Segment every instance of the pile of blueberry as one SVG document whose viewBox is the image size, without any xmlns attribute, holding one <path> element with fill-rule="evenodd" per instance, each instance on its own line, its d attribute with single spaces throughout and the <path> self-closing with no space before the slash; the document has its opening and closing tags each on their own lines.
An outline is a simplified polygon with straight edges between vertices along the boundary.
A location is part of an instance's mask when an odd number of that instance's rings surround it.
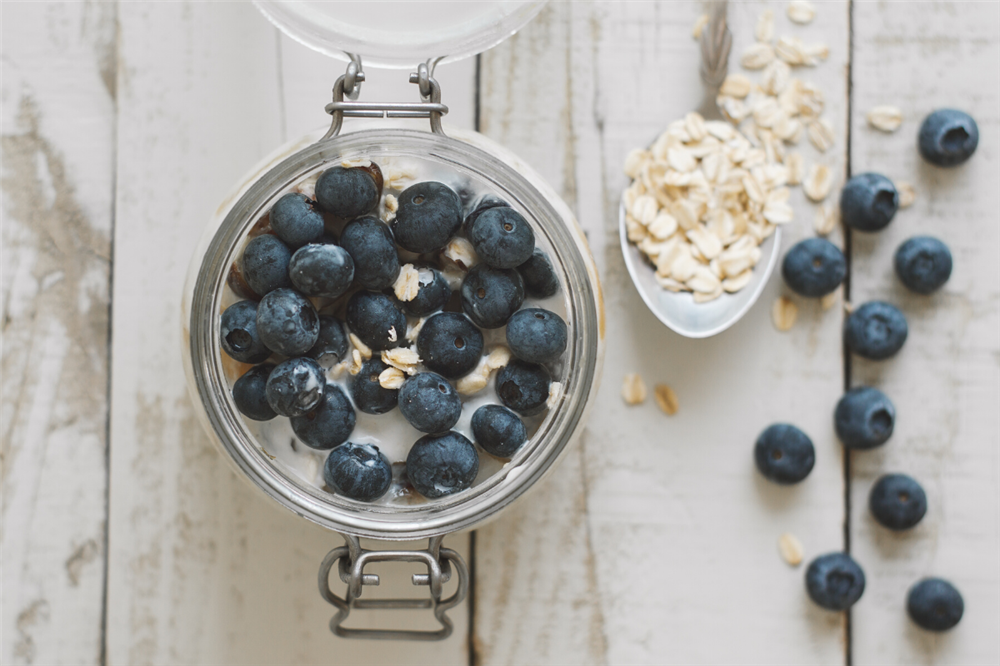
<svg viewBox="0 0 1000 666">
<path fill-rule="evenodd" d="M 847 450 L 867 450 L 883 445 L 892 435 L 896 411 L 890 399 L 877 388 L 864 386 L 851 389 L 839 400 L 834 412 L 835 431 Z M 897 307 L 885 302 L 873 301 L 861 305 L 846 318 L 843 333 L 847 349 L 864 358 L 882 361 L 896 354 L 904 344 L 908 332 L 906 319 Z M 805 297 L 821 297 L 833 292 L 846 277 L 846 260 L 841 250 L 825 239 L 809 238 L 795 245 L 785 256 L 781 272 L 790 289 Z M 785 485 L 800 482 L 812 471 L 816 452 L 809 437 L 791 424 L 776 424 L 766 428 L 755 443 L 755 463 L 762 474 L 770 480 Z M 851 178 L 843 189 L 840 202 L 843 223 L 858 232 L 876 232 L 889 225 L 900 203 L 893 182 L 878 173 L 865 173 Z M 973 153 L 978 143 L 978 129 L 974 120 L 964 112 L 946 109 L 932 112 L 923 123 L 918 136 L 919 153 L 930 163 L 949 168 L 965 162 Z M 859 600 L 865 588 L 865 576 L 859 565 L 847 553 L 835 552 L 816 557 L 806 571 L 806 589 L 815 603 L 830 610 L 845 610 Z M 934 237 L 918 236 L 901 243 L 894 256 L 894 270 L 905 287 L 918 294 L 929 294 L 940 288 L 950 277 L 953 259 L 947 245 Z M 878 479 L 869 493 L 869 510 L 878 523 L 897 532 L 915 527 L 927 512 L 927 497 L 919 482 L 904 474 L 887 474 Z M 928 630 L 944 631 L 958 624 L 965 606 L 959 591 L 944 579 L 930 578 L 917 582 L 908 592 L 907 611 L 916 624 Z"/>
<path fill-rule="evenodd" d="M 557 293 L 560 283 L 546 254 L 535 246 L 534 232 L 526 219 L 502 200 L 488 195 L 464 206 L 460 195 L 442 182 L 419 182 L 399 193 L 391 226 L 376 217 L 384 186 L 380 168 L 373 164 L 355 167 L 337 166 L 324 171 L 315 184 L 315 200 L 296 192 L 283 195 L 256 227 L 230 274 L 229 285 L 241 299 L 221 313 L 221 348 L 234 360 L 255 365 L 236 380 L 231 390 L 237 408 L 249 419 L 264 421 L 280 416 L 288 417 L 296 437 L 313 450 L 329 451 L 323 471 L 328 490 L 358 501 L 375 501 L 389 490 L 393 475 L 389 459 L 374 445 L 350 442 L 358 411 L 383 415 L 396 408 L 410 425 L 426 434 L 413 444 L 406 459 L 405 478 L 419 494 L 432 500 L 470 488 L 478 473 L 480 457 L 475 444 L 454 429 L 464 406 L 453 382 L 475 370 L 484 356 L 484 329 L 504 329 L 512 359 L 498 373 L 494 387 L 500 403 L 481 406 L 470 419 L 476 444 L 490 455 L 509 459 L 529 438 L 522 416 L 535 416 L 546 409 L 551 383 L 550 367 L 567 349 L 568 327 L 558 314 L 541 308 L 521 308 L 527 296 L 544 299 Z M 442 251 L 458 236 L 465 237 L 479 259 L 463 276 L 460 292 L 453 293 L 443 271 Z M 421 362 L 397 389 L 385 387 L 379 377 L 390 368 L 380 353 L 412 344 Z M 328 379 L 326 368 L 353 358 L 349 353 L 352 335 L 372 352 L 344 387 Z M 419 277 L 415 289 L 400 297 L 394 288 L 404 266 L 400 255 L 410 260 Z M 423 321 L 415 340 L 407 341 L 408 326 L 415 320 Z"/>
</svg>

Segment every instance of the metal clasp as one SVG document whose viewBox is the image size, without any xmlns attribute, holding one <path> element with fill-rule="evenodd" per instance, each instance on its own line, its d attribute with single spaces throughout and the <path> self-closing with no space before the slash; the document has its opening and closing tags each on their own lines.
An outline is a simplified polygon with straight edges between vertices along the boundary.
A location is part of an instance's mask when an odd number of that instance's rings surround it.
<svg viewBox="0 0 1000 666">
<path fill-rule="evenodd" d="M 440 547 L 444 537 L 430 538 L 427 550 L 376 551 L 362 548 L 357 537 L 344 535 L 346 545 L 331 550 L 321 563 L 318 580 L 320 595 L 338 611 L 330 621 L 330 630 L 339 637 L 352 638 L 435 641 L 447 638 L 453 632 L 453 623 L 446 613 L 465 598 L 469 584 L 468 568 L 460 555 L 453 550 Z M 365 585 L 380 585 L 379 575 L 364 573 L 365 566 L 371 562 L 399 562 L 420 562 L 427 566 L 427 574 L 412 574 L 412 584 L 416 586 L 429 586 L 430 599 L 384 599 L 360 600 Z M 442 628 L 432 631 L 348 628 L 343 626 L 352 609 L 407 610 L 430 609 Z M 341 597 L 332 592 L 329 581 L 330 573 L 336 563 L 340 579 L 348 585 L 345 597 Z M 452 596 L 442 600 L 443 586 L 451 579 L 453 567 L 458 576 L 458 588 Z"/>
</svg>

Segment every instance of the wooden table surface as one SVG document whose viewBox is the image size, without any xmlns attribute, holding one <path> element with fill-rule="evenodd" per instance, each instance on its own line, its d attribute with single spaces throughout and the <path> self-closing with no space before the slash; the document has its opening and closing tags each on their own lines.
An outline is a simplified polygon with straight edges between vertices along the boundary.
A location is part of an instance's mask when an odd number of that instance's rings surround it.
<svg viewBox="0 0 1000 666">
<path fill-rule="evenodd" d="M 601 274 L 608 313 L 605 376 L 587 429 L 544 484 L 492 524 L 448 539 L 474 566 L 473 595 L 455 611 L 456 633 L 444 643 L 376 643 L 338 640 L 325 627 L 332 612 L 315 591 L 316 566 L 340 538 L 287 512 L 235 476 L 196 423 L 180 361 L 180 297 L 188 261 L 206 223 L 236 180 L 274 147 L 329 122 L 322 109 L 343 66 L 278 33 L 248 2 L 5 2 L 2 6 L 3 371 L 2 614 L 0 660 L 3 664 L 611 664 L 717 663 L 996 664 L 1000 659 L 1000 32 L 997 2 L 817 2 L 818 18 L 805 27 L 787 21 L 784 2 L 731 2 L 735 69 L 761 11 L 773 9 L 778 32 L 828 44 L 829 60 L 797 75 L 821 85 L 837 142 L 825 155 L 801 142 L 807 164 L 820 161 L 835 169 L 837 188 L 848 174 L 874 170 L 915 185 L 917 201 L 880 234 L 832 234 L 849 256 L 848 300 L 886 299 L 902 307 L 911 333 L 900 355 L 882 363 L 843 358 L 840 332 L 845 312 L 796 297 L 799 321 L 785 334 L 771 325 L 770 306 L 787 288 L 773 278 L 757 306 L 731 330 L 708 340 L 687 340 L 668 331 L 646 310 L 628 278 L 616 239 L 624 154 L 653 137 L 700 101 L 697 46 L 690 36 L 699 2 L 553 2 L 519 34 L 479 57 L 439 68 L 449 128 L 477 128 L 525 158 L 562 194 L 586 231 Z M 776 540 L 787 531 L 800 538 L 807 558 L 847 547 L 866 571 L 868 588 L 850 614 L 822 612 L 804 594 L 803 571 L 781 561 Z M 896 433 L 881 449 L 844 456 L 832 428 L 832 409 L 846 385 L 883 388 L 898 408 Z M 757 433 L 778 420 L 795 422 L 816 442 L 817 465 L 808 479 L 794 488 L 770 485 L 755 472 L 750 454 Z M 980 148 L 967 164 L 948 171 L 920 160 L 914 142 L 921 118 L 942 105 L 967 109 L 980 124 Z M 949 284 L 930 298 L 907 293 L 892 274 L 891 255 L 902 240 L 919 232 L 939 236 L 950 245 L 956 264 Z M 890 470 L 912 474 L 929 493 L 929 514 L 915 530 L 895 535 L 873 523 L 865 504 L 874 478 Z M 908 586 L 927 574 L 950 578 L 965 596 L 966 616 L 949 634 L 930 635 L 909 622 L 903 607 Z M 668 418 L 652 402 L 627 407 L 619 395 L 627 371 L 675 387 L 681 409 Z M 369 69 L 363 99 L 412 99 L 404 73 Z M 812 235 L 813 206 L 797 191 L 784 245 Z M 864 114 L 878 103 L 901 107 L 905 122 L 894 135 L 870 129 Z"/>
</svg>

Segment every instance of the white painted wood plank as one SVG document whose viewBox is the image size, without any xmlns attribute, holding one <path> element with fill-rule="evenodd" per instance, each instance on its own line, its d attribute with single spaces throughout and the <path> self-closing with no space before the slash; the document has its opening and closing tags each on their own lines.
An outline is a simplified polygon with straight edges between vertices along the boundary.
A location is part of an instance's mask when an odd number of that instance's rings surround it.
<svg viewBox="0 0 1000 666">
<path fill-rule="evenodd" d="M 2 10 L 3 38 L 2 140 L 3 160 L 2 288 L 3 308 L 2 394 L 2 579 L 0 662 L 7 664 L 98 663 L 101 657 L 106 495 L 107 372 L 110 238 L 112 223 L 114 134 L 115 6 L 110 4 L 46 3 L 4 3 Z"/>
<path fill-rule="evenodd" d="M 897 304 L 909 319 L 909 337 L 899 356 L 884 362 L 853 361 L 853 383 L 879 386 L 895 402 L 897 419 L 893 437 L 879 450 L 852 454 L 852 551 L 865 569 L 869 586 L 853 613 L 854 663 L 998 663 L 1000 648 L 995 638 L 1000 619 L 1000 430 L 997 407 L 1000 402 L 1000 310 L 1000 272 L 998 268 L 1000 183 L 1000 84 L 996 75 L 1000 54 L 1000 20 L 995 3 L 949 3 L 856 3 L 855 10 L 852 167 L 855 174 L 870 170 L 913 183 L 918 193 L 914 207 L 900 211 L 886 230 L 876 234 L 853 234 L 852 303 L 879 298 Z M 978 151 L 966 165 L 946 171 L 923 162 L 916 148 L 916 136 L 923 117 L 940 106 L 965 109 L 977 119 L 981 131 Z M 894 275 L 891 258 L 900 243 L 917 233 L 937 236 L 949 245 L 955 260 L 952 278 L 939 293 L 928 297 L 909 294 Z M 893 534 L 874 523 L 867 508 L 868 492 L 880 474 L 900 471 L 916 478 L 928 492 L 929 508 L 926 517 L 911 533 Z M 958 628 L 938 637 L 910 623 L 905 611 L 906 591 L 920 578 L 933 575 L 952 580 L 964 596 L 967 611 Z M 887 136 L 866 126 L 865 113 L 878 103 L 900 106 L 905 120 L 899 132 Z"/>
</svg>

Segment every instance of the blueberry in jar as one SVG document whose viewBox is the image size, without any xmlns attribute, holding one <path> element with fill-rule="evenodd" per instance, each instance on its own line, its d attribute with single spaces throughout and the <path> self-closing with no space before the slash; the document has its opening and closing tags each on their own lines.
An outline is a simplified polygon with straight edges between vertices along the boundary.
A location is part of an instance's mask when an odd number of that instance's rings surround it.
<svg viewBox="0 0 1000 666">
<path fill-rule="evenodd" d="M 373 356 L 372 358 L 364 362 L 360 371 L 353 379 L 351 385 L 351 394 L 357 408 L 363 412 L 371 414 L 382 414 L 390 411 L 397 406 L 399 390 L 385 388 L 380 384 L 379 375 L 390 367 L 377 356 Z"/>
<path fill-rule="evenodd" d="M 872 514 L 881 525 L 895 531 L 900 531 L 912 528 L 922 520 L 927 510 L 927 499 L 924 490 L 916 480 L 904 474 L 887 474 L 879 478 L 872 488 L 869 497 L 869 508 Z"/>
<path fill-rule="evenodd" d="M 412 299 L 405 301 L 399 300 L 398 305 L 406 315 L 416 317 L 424 317 L 442 309 L 451 298 L 452 291 L 447 280 L 441 272 L 431 266 L 419 265 L 415 267 L 418 274 L 418 292 Z"/>
<path fill-rule="evenodd" d="M 929 162 L 940 167 L 952 167 L 963 163 L 971 157 L 978 145 L 979 133 L 977 124 L 971 116 L 963 111 L 952 109 L 939 109 L 928 115 L 921 125 L 918 136 L 918 145 L 920 153 Z"/>
<path fill-rule="evenodd" d="M 337 166 L 323 172 L 315 186 L 315 194 L 318 205 L 322 210 L 342 219 L 350 220 L 372 212 L 377 206 L 381 196 L 382 178 L 377 166 L 373 164 L 371 168 L 354 167 L 348 168 Z"/>
<path fill-rule="evenodd" d="M 923 629 L 931 631 L 946 631 L 957 625 L 964 614 L 964 601 L 958 590 L 949 582 L 940 578 L 927 578 L 918 582 L 909 590 L 907 598 L 907 612 L 911 619 Z"/>
<path fill-rule="evenodd" d="M 291 248 L 296 249 L 309 243 L 316 242 L 324 235 L 324 221 L 322 216 L 314 207 L 313 202 L 304 195 L 299 193 L 288 193 L 281 197 L 271 209 L 269 218 L 271 226 L 277 236 Z"/>
<path fill-rule="evenodd" d="M 905 317 L 897 308 L 890 304 L 878 301 L 872 301 L 864 304 L 852 312 L 845 321 L 844 330 L 845 342 L 850 350 L 861 357 L 874 360 L 883 360 L 896 354 L 904 344 L 908 333 L 908 327 Z"/>
<path fill-rule="evenodd" d="M 268 293 L 258 304 L 256 322 L 257 330 L 264 344 L 273 351 L 288 356 L 296 356 L 308 352 L 318 340 L 319 330 L 319 316 L 310 301 L 294 290 L 281 288 Z"/>
<path fill-rule="evenodd" d="M 549 396 L 551 381 L 550 373 L 542 366 L 517 359 L 513 359 L 498 372 L 496 379 L 496 392 L 502 403 L 509 408 L 524 416 L 536 415 L 544 410 Z"/>
<path fill-rule="evenodd" d="M 758 469 L 764 477 L 771 481 L 781 484 L 792 484 L 800 482 L 808 476 L 815 464 L 815 450 L 812 442 L 808 436 L 794 425 L 780 423 L 771 425 L 760 434 L 755 444 L 754 457 Z"/>
<path fill-rule="evenodd" d="M 863 173 L 848 180 L 841 193 L 840 203 L 842 220 L 848 226 L 859 231 L 872 232 L 880 230 L 890 223 L 898 208 L 899 202 L 898 193 L 892 181 L 878 173 Z"/>
<path fill-rule="evenodd" d="M 466 230 L 470 241 L 482 261 L 495 268 L 515 268 L 531 258 L 534 248 L 534 234 L 530 225 L 524 217 L 512 208 L 504 206 L 497 206 L 484 211 L 475 217 Z"/>
<path fill-rule="evenodd" d="M 462 405 L 460 396 L 447 380 L 439 374 L 431 372 L 423 372 L 408 378 L 399 391 L 399 409 L 406 420 L 416 429 L 428 433 L 440 433 L 450 430 L 458 421 L 461 415 Z"/>
<path fill-rule="evenodd" d="M 226 309 L 221 316 L 220 329 L 221 347 L 231 358 L 244 363 L 257 363 L 267 360 L 271 353 L 259 335 L 256 323 L 258 304 L 249 300 L 244 300 L 233 304 Z"/>
<path fill-rule="evenodd" d="M 510 458 L 527 440 L 527 432 L 523 421 L 511 410 L 500 405 L 491 404 L 480 406 L 473 415 L 471 425 L 476 443 L 490 454 L 502 458 Z"/>
<path fill-rule="evenodd" d="M 405 338 L 407 327 L 406 317 L 389 296 L 382 293 L 370 291 L 358 291 L 348 301 L 346 312 L 347 325 L 354 334 L 373 350 L 380 351 L 400 346 Z"/>
<path fill-rule="evenodd" d="M 392 479 L 391 466 L 386 456 L 379 451 L 378 447 L 371 444 L 359 444 L 348 442 L 333 449 L 325 461 L 323 477 L 327 485 L 336 492 L 344 496 L 358 501 L 371 502 L 383 496 L 389 489 Z"/>
<path fill-rule="evenodd" d="M 540 299 L 551 297 L 559 291 L 559 281 L 548 256 L 545 252 L 536 247 L 529 259 L 518 267 L 517 270 L 523 278 L 526 293 L 531 297 Z"/>
<path fill-rule="evenodd" d="M 457 493 L 470 487 L 475 479 L 479 468 L 479 458 L 474 446 L 465 436 L 453 431 L 440 434 L 429 434 L 419 439 L 410 449 L 406 462 L 407 477 L 418 493 L 429 499 L 434 499 Z"/>
<path fill-rule="evenodd" d="M 509 207 L 509 204 L 495 195 L 487 193 L 480 198 L 466 217 L 463 223 L 463 228 L 467 236 L 471 226 L 479 216 L 486 211 L 498 207 Z"/>
<path fill-rule="evenodd" d="M 863 386 L 850 389 L 840 399 L 835 409 L 834 418 L 835 430 L 844 447 L 850 449 L 870 449 L 884 444 L 891 436 L 894 428 L 895 410 L 894 405 L 884 393 L 876 388 Z"/>
<path fill-rule="evenodd" d="M 476 367 L 482 355 L 485 341 L 480 330 L 463 314 L 452 312 L 440 312 L 427 319 L 421 328 L 416 341 L 417 351 L 421 360 L 431 370 L 447 378 L 456 379 L 466 375 Z"/>
<path fill-rule="evenodd" d="M 268 403 L 277 414 L 289 417 L 298 416 L 306 413 L 318 405 L 323 397 L 326 381 L 322 368 L 312 359 L 301 357 L 287 360 L 276 366 L 271 372 L 267 380 L 265 390 Z"/>
<path fill-rule="evenodd" d="M 560 316 L 550 311 L 540 308 L 525 308 L 515 313 L 507 323 L 506 338 L 511 352 L 520 359 L 533 363 L 546 363 L 554 361 L 560 357 L 567 347 L 567 326 Z"/>
<path fill-rule="evenodd" d="M 266 385 L 268 377 L 274 368 L 273 364 L 266 363 L 253 367 L 236 380 L 233 386 L 232 393 L 234 401 L 238 410 L 250 419 L 258 421 L 268 421 L 277 415 L 268 402 L 266 395 Z"/>
<path fill-rule="evenodd" d="M 340 244 L 352 258 L 354 266 L 354 281 L 356 285 L 366 289 L 379 290 L 392 286 L 400 273 L 400 264 L 394 239 L 388 227 L 375 217 L 363 217 L 354 220 L 345 226 L 341 233 Z"/>
<path fill-rule="evenodd" d="M 849 608 L 861 598 L 865 587 L 865 576 L 859 565 L 846 553 L 835 552 L 820 556 L 813 560 L 807 569 L 805 576 L 807 591 L 810 597 L 817 605 L 832 611 L 842 611 Z"/>
<path fill-rule="evenodd" d="M 415 184 L 404 190 L 398 197 L 398 207 L 392 227 L 397 243 L 405 249 L 420 254 L 436 251 L 444 247 L 458 231 L 462 222 L 462 208 L 460 198 L 452 189 L 440 182 L 428 181 Z"/>
<path fill-rule="evenodd" d="M 317 244 L 304 245 L 294 252 L 289 264 L 289 274 L 294 287 L 305 295 L 332 298 L 336 298 L 342 295 L 350 288 L 354 274 L 354 266 L 352 258 L 343 248 L 333 244 Z"/>
<path fill-rule="evenodd" d="M 894 266 L 896 274 L 908 289 L 919 294 L 930 294 L 945 284 L 951 275 L 953 265 L 951 253 L 947 245 L 938 239 L 927 236 L 917 236 L 909 239 L 899 246 L 894 256 Z"/>
<path fill-rule="evenodd" d="M 782 265 L 782 274 L 787 285 L 798 294 L 808 297 L 821 297 L 833 292 L 843 281 L 847 273 L 845 257 L 840 249 L 826 239 L 813 237 L 801 241 L 791 248 L 785 256 Z"/>
<path fill-rule="evenodd" d="M 509 269 L 495 269 L 481 263 L 470 268 L 463 281 L 461 290 L 462 306 L 464 311 L 477 326 L 488 329 L 503 327 L 510 318 L 520 307 L 524 299 L 524 283 L 519 273 Z"/>
<path fill-rule="evenodd" d="M 346 359 L 349 342 L 343 323 L 334 316 L 319 315 L 319 334 L 316 342 L 306 355 L 324 365 L 330 367 Z"/>
<path fill-rule="evenodd" d="M 318 450 L 328 450 L 345 442 L 350 436 L 355 426 L 356 416 L 350 401 L 342 389 L 335 384 L 327 383 L 321 399 L 317 405 L 303 414 L 290 419 L 291 426 L 297 437 L 309 447 Z"/>
<path fill-rule="evenodd" d="M 292 287 L 288 272 L 288 268 L 292 253 L 291 249 L 275 235 L 265 233 L 250 240 L 244 249 L 242 257 L 243 268 L 242 273 L 244 279 L 251 289 L 262 297 L 275 289 Z"/>
</svg>

